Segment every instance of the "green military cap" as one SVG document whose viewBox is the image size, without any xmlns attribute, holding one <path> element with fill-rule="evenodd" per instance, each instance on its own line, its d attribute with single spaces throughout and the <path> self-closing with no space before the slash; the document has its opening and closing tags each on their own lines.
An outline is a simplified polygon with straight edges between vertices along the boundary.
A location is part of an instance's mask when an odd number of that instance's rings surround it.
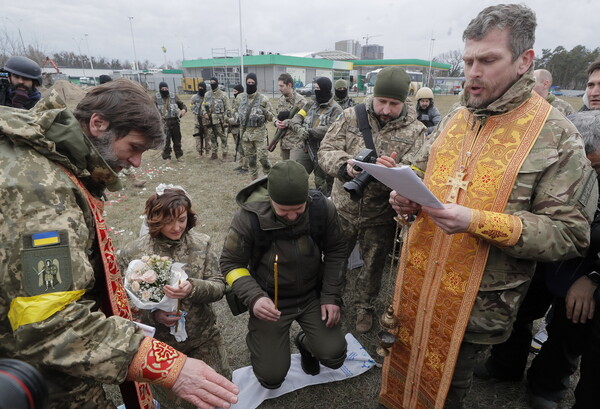
<svg viewBox="0 0 600 409">
<path fill-rule="evenodd" d="M 298 205 L 306 202 L 308 197 L 308 174 L 303 166 L 296 161 L 288 160 L 284 160 L 274 165 L 271 169 L 267 177 L 268 183 L 268 192 L 271 199 L 276 203 L 280 205 Z"/>
<path fill-rule="evenodd" d="M 376 82 L 374 88 L 374 97 L 382 97 L 396 99 L 404 102 L 407 97 L 410 84 L 410 79 L 405 70 L 397 66 L 387 67 L 381 70 L 377 76 Z"/>
</svg>

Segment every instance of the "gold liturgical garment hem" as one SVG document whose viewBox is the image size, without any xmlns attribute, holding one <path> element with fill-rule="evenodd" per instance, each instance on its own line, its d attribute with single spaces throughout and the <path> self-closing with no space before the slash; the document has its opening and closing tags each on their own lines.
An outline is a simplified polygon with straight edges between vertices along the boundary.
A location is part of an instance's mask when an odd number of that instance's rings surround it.
<svg viewBox="0 0 600 409">
<path fill-rule="evenodd" d="M 402 250 L 401 262 L 396 284 L 393 305 L 399 319 L 398 339 L 384 363 L 380 401 L 389 408 L 428 408 L 442 409 L 450 386 L 460 347 L 479 288 L 489 252 L 490 244 L 467 233 L 447 235 L 426 215 L 421 213 L 414 222 Z M 426 185 L 443 202 L 453 201 L 469 208 L 502 213 L 508 201 L 520 168 L 535 142 L 551 109 L 550 105 L 534 92 L 529 99 L 513 111 L 487 118 L 483 127 L 465 107 L 450 120 L 432 146 L 425 178 Z M 447 181 L 461 172 L 465 172 L 466 187 L 458 190 Z"/>
</svg>

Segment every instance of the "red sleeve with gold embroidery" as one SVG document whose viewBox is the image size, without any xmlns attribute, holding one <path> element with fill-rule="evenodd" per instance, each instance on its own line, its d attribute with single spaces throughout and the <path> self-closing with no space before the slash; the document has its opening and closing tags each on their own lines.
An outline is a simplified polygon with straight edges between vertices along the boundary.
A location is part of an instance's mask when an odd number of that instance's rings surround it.
<svg viewBox="0 0 600 409">
<path fill-rule="evenodd" d="M 172 387 L 179 375 L 182 369 L 187 356 L 169 345 L 150 337 L 145 337 L 140 346 L 129 367 L 127 378 L 129 380 L 160 385 L 168 388 Z"/>
<path fill-rule="evenodd" d="M 510 247 L 515 245 L 518 241 L 521 235 L 523 227 L 521 219 L 516 216 L 501 213 L 479 210 L 475 209 L 471 209 L 471 220 L 467 232 L 479 237 L 500 247 Z"/>
</svg>

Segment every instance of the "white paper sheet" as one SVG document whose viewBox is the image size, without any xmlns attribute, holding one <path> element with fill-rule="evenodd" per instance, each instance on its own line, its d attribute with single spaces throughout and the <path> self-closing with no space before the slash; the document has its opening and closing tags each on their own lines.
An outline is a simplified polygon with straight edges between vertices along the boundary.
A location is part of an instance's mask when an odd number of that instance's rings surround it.
<svg viewBox="0 0 600 409">
<path fill-rule="evenodd" d="M 392 168 L 388 168 L 382 165 L 359 162 L 354 162 L 360 167 L 379 181 L 395 191 L 402 196 L 407 198 L 412 201 L 424 206 L 439 208 L 444 208 L 443 204 L 438 200 L 409 166 L 404 166 Z"/>
<path fill-rule="evenodd" d="M 359 375 L 372 368 L 375 362 L 353 335 L 348 333 L 345 337 L 348 345 L 347 357 L 342 367 L 336 370 L 321 366 L 321 372 L 315 376 L 306 375 L 301 368 L 300 359 L 300 354 L 291 354 L 291 365 L 285 380 L 279 389 L 272 390 L 266 389 L 259 384 L 250 366 L 237 369 L 233 372 L 233 381 L 240 389 L 237 404 L 231 406 L 232 409 L 253 409 L 257 407 L 265 400 L 275 398 L 306 386 L 343 380 Z"/>
</svg>

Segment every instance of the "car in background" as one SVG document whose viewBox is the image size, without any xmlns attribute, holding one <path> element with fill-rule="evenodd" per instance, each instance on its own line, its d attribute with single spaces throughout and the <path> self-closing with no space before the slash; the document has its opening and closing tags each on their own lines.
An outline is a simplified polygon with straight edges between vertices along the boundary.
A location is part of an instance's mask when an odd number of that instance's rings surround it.
<svg viewBox="0 0 600 409">
<path fill-rule="evenodd" d="M 460 85 L 456 85 L 458 86 L 453 87 L 452 92 L 453 95 L 458 95 L 462 91 L 462 87 Z"/>
<path fill-rule="evenodd" d="M 313 96 L 314 94 L 314 83 L 310 83 L 302 87 L 296 88 L 296 91 L 300 94 L 304 96 Z"/>
<path fill-rule="evenodd" d="M 563 94 L 562 90 L 561 90 L 560 86 L 551 86 L 550 89 L 550 94 L 557 96 L 562 96 Z"/>
</svg>

